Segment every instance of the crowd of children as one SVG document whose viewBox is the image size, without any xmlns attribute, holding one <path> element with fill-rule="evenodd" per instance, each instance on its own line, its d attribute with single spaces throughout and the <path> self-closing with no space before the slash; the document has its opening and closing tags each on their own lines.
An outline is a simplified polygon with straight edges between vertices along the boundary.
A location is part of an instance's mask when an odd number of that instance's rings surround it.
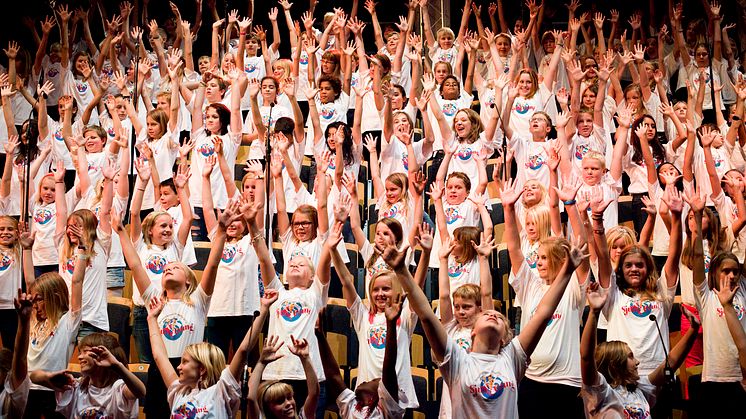
<svg viewBox="0 0 746 419">
<path fill-rule="evenodd" d="M 746 126 L 746 58 L 724 16 L 744 12 L 735 4 L 649 1 L 651 14 L 630 13 L 627 29 L 619 11 L 579 3 L 527 0 L 511 23 L 508 4 L 451 1 L 451 12 L 462 9 L 458 30 L 432 27 L 431 0 L 394 5 L 406 14 L 390 25 L 380 21 L 374 0 L 324 12 L 282 0 L 264 16 L 232 10 L 221 17 L 214 0 L 197 0 L 193 23 L 174 2 L 167 18 L 148 20 L 149 1 L 110 4 L 97 0 L 87 9 L 58 1 L 54 14 L 29 25 L 35 45 L 10 41 L 1 74 L 0 185 L 0 418 L 138 418 L 235 418 L 240 408 L 250 418 L 323 418 L 327 409 L 345 418 L 402 418 L 414 409 L 440 418 L 666 417 L 679 398 L 688 417 L 732 417 L 743 411 L 746 392 Z M 340 366 L 324 320 L 330 297 L 339 297 L 348 312 L 347 336 L 357 359 Z M 419 322 L 426 343 L 425 367 L 443 377 L 433 403 L 418 396 L 411 349 Z M 132 299 L 132 357 L 112 334 L 107 301 L 114 296 Z M 129 358 L 148 364 L 147 386 L 127 367 Z M 671 373 L 682 367 L 687 395 L 677 398 Z M 211 51 L 195 58 L 195 39 L 210 33 Z M 100 16 L 104 37 L 94 42 L 91 26 Z M 375 45 L 365 45 L 371 25 Z M 280 32 L 280 14 L 289 33 Z"/>
</svg>

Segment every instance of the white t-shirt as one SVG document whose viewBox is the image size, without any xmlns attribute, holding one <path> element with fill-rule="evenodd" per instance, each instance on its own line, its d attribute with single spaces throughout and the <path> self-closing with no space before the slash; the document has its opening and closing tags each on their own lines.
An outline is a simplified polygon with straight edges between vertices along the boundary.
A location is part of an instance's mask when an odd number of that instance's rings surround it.
<svg viewBox="0 0 746 419">
<path fill-rule="evenodd" d="M 729 331 L 722 306 L 715 291 L 708 287 L 708 283 L 705 279 L 699 286 L 695 286 L 695 296 L 704 334 L 704 361 L 702 375 L 702 382 L 739 382 L 743 379 L 739 365 L 738 350 Z M 739 287 L 733 301 L 733 306 L 737 314 L 741 327 L 746 329 L 746 295 L 744 291 L 746 281 L 742 276 L 739 281 Z"/>
<path fill-rule="evenodd" d="M 138 418 L 139 404 L 137 398 L 127 399 L 125 393 L 126 385 L 122 379 L 117 380 L 109 387 L 99 388 L 90 383 L 85 387 L 81 386 L 81 379 L 76 379 L 73 383 L 71 388 L 61 392 L 56 392 L 56 398 L 57 404 L 56 411 L 70 418 L 101 418 L 124 419 L 134 419 Z"/>
<path fill-rule="evenodd" d="M 61 316 L 54 331 L 46 337 L 38 340 L 32 335 L 29 341 L 27 357 L 29 371 L 38 370 L 53 372 L 67 369 L 68 363 L 73 351 L 79 327 L 81 323 L 81 310 L 74 312 L 69 311 Z M 30 388 L 35 389 L 50 390 L 46 388 L 32 383 Z"/>
<path fill-rule="evenodd" d="M 493 148 L 492 143 L 486 139 L 485 133 L 482 132 L 474 143 L 462 142 L 458 141 L 455 135 L 452 137 L 450 145 L 455 151 L 450 161 L 447 172 L 448 175 L 454 172 L 461 172 L 467 175 L 471 181 L 471 193 L 473 193 L 478 184 L 479 175 L 478 162 L 475 157 L 481 150 L 486 149 L 488 154 L 492 154 Z"/>
<path fill-rule="evenodd" d="M 518 392 L 518 385 L 526 370 L 528 358 L 516 337 L 496 355 L 470 352 L 468 353 L 452 341 L 448 340 L 443 361 L 439 363 L 439 368 L 451 392 L 452 418 L 457 419 L 492 418 L 518 418 L 517 404 Z"/>
<path fill-rule="evenodd" d="M 465 92 L 461 86 L 460 97 L 454 100 L 449 100 L 443 99 L 437 91 L 435 93 L 436 98 L 448 126 L 452 128 L 453 125 L 453 121 L 458 110 L 470 107 L 473 100 L 473 96 L 469 92 Z M 434 114 L 430 108 L 427 108 L 428 116 L 432 129 L 434 142 L 433 149 L 436 151 L 442 150 L 443 146 L 441 142 L 445 140 L 442 136 L 438 122 Z"/>
<path fill-rule="evenodd" d="M 511 115 L 509 123 L 515 135 L 526 136 L 530 135 L 530 120 L 534 113 L 538 111 L 546 111 L 550 104 L 554 106 L 553 94 L 543 83 L 539 83 L 539 87 L 534 96 L 530 98 L 516 97 L 511 108 Z M 503 90 L 503 104 L 507 103 L 508 89 Z"/>
<path fill-rule="evenodd" d="M 430 52 L 430 57 L 433 63 L 442 62 L 446 62 L 450 64 L 451 68 L 455 68 L 458 54 L 458 47 L 454 44 L 451 48 L 443 49 L 436 43 L 429 48 Z"/>
<path fill-rule="evenodd" d="M 21 251 L 20 246 L 15 245 L 13 249 L 8 250 L 0 249 L 0 309 L 9 310 L 14 309 L 14 300 L 18 295 L 18 291 L 21 287 L 22 279 L 22 274 Z"/>
<path fill-rule="evenodd" d="M 550 185 L 550 172 L 548 163 L 549 157 L 545 149 L 553 147 L 556 140 L 552 140 L 541 142 L 536 142 L 529 138 L 521 136 L 516 130 L 513 136 L 508 142 L 508 146 L 514 150 L 514 160 L 518 167 L 515 186 L 519 191 L 528 180 L 537 180 L 543 185 Z"/>
<path fill-rule="evenodd" d="M 321 309 L 325 306 L 328 295 L 328 285 L 322 285 L 318 277 L 314 277 L 311 286 L 306 289 L 298 287 L 286 290 L 276 276 L 267 288 L 277 290 L 279 295 L 277 300 L 270 307 L 268 336 L 278 336 L 280 341 L 289 343 L 291 335 L 298 339 L 306 339 L 309 345 L 310 361 L 320 382 L 326 380 L 318 347 L 318 342 L 315 336 L 315 326 Z M 269 364 L 265 369 L 263 375 L 263 380 L 305 380 L 306 376 L 300 358 L 290 353 L 287 343 L 277 352 L 284 357 Z"/>
<path fill-rule="evenodd" d="M 38 202 L 35 194 L 31 201 L 33 203 L 31 217 L 32 218 L 31 231 L 35 233 L 35 240 L 32 249 L 32 257 L 35 265 L 53 265 L 59 262 L 58 244 L 55 241 L 56 217 L 56 204 L 53 202 L 47 205 Z"/>
<path fill-rule="evenodd" d="M 0 409 L 0 418 L 22 418 L 28 399 L 28 395 L 31 382 L 28 375 L 27 375 L 17 388 L 13 388 L 10 374 L 8 374 L 5 381 L 3 390 L 0 393 Z M 8 410 L 3 410 L 7 402 Z"/>
<path fill-rule="evenodd" d="M 192 205 L 196 207 L 202 207 L 202 172 L 206 159 L 215 153 L 213 141 L 213 136 L 208 136 L 203 126 L 196 131 L 192 133 L 192 137 L 195 141 L 195 146 L 192 153 L 191 161 L 192 165 L 191 170 L 193 175 L 189 178 L 190 200 Z M 228 201 L 226 186 L 222 174 L 218 165 L 214 165 L 210 178 L 214 207 L 222 210 L 226 208 Z M 241 139 L 240 133 L 235 135 L 230 132 L 220 136 L 222 139 L 222 151 L 229 168 L 235 165 L 236 156 Z"/>
<path fill-rule="evenodd" d="M 154 244 L 147 245 L 141 236 L 134 245 L 140 258 L 141 263 L 152 284 L 156 285 L 160 288 L 162 275 L 167 263 L 181 261 L 181 257 L 183 252 L 183 246 L 180 245 L 178 239 L 174 239 L 169 245 L 163 248 Z M 133 303 L 137 306 L 145 306 L 145 303 L 136 284 L 133 288 Z"/>
<path fill-rule="evenodd" d="M 647 376 L 641 376 L 634 391 L 630 391 L 624 386 L 613 387 L 608 384 L 604 376 L 597 372 L 599 384 L 591 386 L 583 385 L 581 390 L 586 418 L 591 419 L 623 418 L 650 419 L 650 408 L 655 404 L 657 389 L 649 380 Z"/>
<path fill-rule="evenodd" d="M 62 66 L 60 62 L 53 63 L 48 55 L 45 55 L 42 60 L 41 69 L 40 69 L 44 76 L 44 81 L 51 81 L 54 87 L 52 92 L 48 94 L 47 101 L 48 105 L 56 105 L 61 95 L 63 94 L 66 80 L 65 77 L 69 74 L 68 69 Z M 37 74 L 34 74 L 33 80 L 38 80 L 39 78 Z"/>
<path fill-rule="evenodd" d="M 458 263 L 453 255 L 449 255 L 447 272 L 450 285 L 452 304 L 453 302 L 453 293 L 460 287 L 467 284 L 480 285 L 480 267 L 478 257 L 476 257 L 463 263 Z"/>
<path fill-rule="evenodd" d="M 721 190 L 721 193 L 717 196 L 711 196 L 713 204 L 714 204 L 720 219 L 721 225 L 726 227 L 732 231 L 731 226 L 734 224 L 738 217 L 738 209 L 735 203 L 730 198 L 726 196 L 724 190 Z M 746 253 L 746 229 L 741 229 L 738 236 L 735 237 L 735 241 L 731 247 L 731 251 L 738 257 L 739 262 L 743 263 Z"/>
<path fill-rule="evenodd" d="M 106 278 L 107 264 L 111 241 L 111 235 L 98 228 L 96 232 L 97 238 L 93 247 L 95 255 L 90 258 L 87 264 L 83 282 L 82 306 L 82 321 L 103 330 L 108 331 L 109 325 L 107 306 L 107 295 Z M 59 272 L 67 285 L 69 292 L 72 293 L 72 278 L 77 255 L 73 256 L 64 261 L 60 261 Z M 63 241 L 60 236 L 58 242 Z"/>
<path fill-rule="evenodd" d="M 378 391 L 379 401 L 374 411 L 370 412 L 367 406 L 360 405 L 356 399 L 355 394 L 352 390 L 348 389 L 343 390 L 337 398 L 336 402 L 340 413 L 340 417 L 344 419 L 401 419 L 407 409 L 402 405 L 407 401 L 401 397 L 406 397 L 400 389 L 398 396 L 399 402 L 393 399 L 384 386 L 383 382 L 379 382 Z"/>
<path fill-rule="evenodd" d="M 187 265 L 193 265 L 197 263 L 196 254 L 191 234 L 188 234 L 182 254 L 181 261 Z M 183 216 L 181 206 L 182 205 L 178 204 L 165 210 L 172 218 L 173 222 L 173 231 L 177 233 L 183 221 Z M 158 202 L 155 207 L 157 211 L 163 211 L 163 210 Z M 193 207 L 191 212 L 194 212 Z"/>
<path fill-rule="evenodd" d="M 638 369 L 641 376 L 650 374 L 665 360 L 664 349 L 661 344 L 655 323 L 648 318 L 651 313 L 655 316 L 666 346 L 665 351 L 670 351 L 668 319 L 671 311 L 676 290 L 676 285 L 667 289 L 666 274 L 664 269 L 658 280 L 657 290 L 660 300 L 642 300 L 639 295 L 631 297 L 619 290 L 616 281 L 616 277 L 612 272 L 607 302 L 602 312 L 608 321 L 607 340 L 619 340 L 627 343 L 636 357 L 640 362 Z"/>
<path fill-rule="evenodd" d="M 305 256 L 316 266 L 318 262 L 327 234 L 321 235 L 317 235 L 315 239 L 309 242 L 299 242 L 293 235 L 291 225 L 286 232 L 280 236 L 282 247 L 284 264 L 282 273 L 286 273 L 288 269 L 288 264 L 293 257 L 300 256 Z"/>
<path fill-rule="evenodd" d="M 582 176 L 582 161 L 584 156 L 590 151 L 595 151 L 605 156 L 606 154 L 606 139 L 607 135 L 605 129 L 601 126 L 594 125 L 593 126 L 593 131 L 589 137 L 585 137 L 576 132 L 572 139 L 571 153 L 573 166 L 576 174 Z"/>
<path fill-rule="evenodd" d="M 480 220 L 480 214 L 473 202 L 467 199 L 459 205 L 452 205 L 448 204 L 446 198 L 442 197 L 443 205 L 446 218 L 447 229 L 450 237 L 453 237 L 453 232 L 460 227 L 471 226 L 476 227 Z M 439 268 L 439 262 L 438 253 L 442 244 L 440 238 L 439 227 L 436 226 L 429 267 L 434 268 Z"/>
<path fill-rule="evenodd" d="M 451 321 L 444 325 L 449 338 L 467 352 L 471 351 L 472 338 L 471 335 L 472 329 L 466 328 L 462 328 L 454 317 Z M 440 402 L 439 419 L 451 419 L 452 415 L 452 410 L 450 392 L 447 384 L 443 381 L 442 386 L 442 392 Z"/>
<path fill-rule="evenodd" d="M 52 149 L 51 156 L 55 162 L 60 160 L 63 161 L 66 170 L 75 170 L 71 154 L 67 147 L 62 134 L 62 123 L 54 120 L 51 117 L 47 116 L 48 136 L 48 140 L 52 140 Z M 82 134 L 83 125 L 82 120 L 79 116 L 72 121 L 72 131 L 73 135 Z M 79 110 L 78 115 L 83 114 Z"/>
<path fill-rule="evenodd" d="M 222 372 L 217 383 L 203 390 L 193 389 L 185 392 L 178 380 L 174 381 L 168 389 L 167 398 L 174 418 L 234 419 L 238 410 L 240 395 L 240 385 L 226 367 Z"/>
<path fill-rule="evenodd" d="M 208 317 L 235 316 L 253 315 L 254 311 L 259 309 L 260 305 L 259 284 L 262 280 L 258 259 L 251 241 L 251 235 L 247 234 L 236 242 L 225 242 L 220 262 L 218 266 L 212 299 L 212 303 L 208 312 Z M 210 236 L 211 240 L 215 233 L 211 232 Z"/>
<path fill-rule="evenodd" d="M 363 304 L 360 298 L 356 297 L 355 301 L 349 309 L 352 321 L 360 343 L 359 348 L 358 375 L 357 384 L 370 381 L 381 377 L 387 336 L 387 326 L 385 314 L 381 312 L 374 314 Z M 417 323 L 417 316 L 410 308 L 406 300 L 400 317 L 397 323 L 396 337 L 397 341 L 397 347 L 403 350 L 397 350 L 396 366 L 397 376 L 400 392 L 404 392 L 409 403 L 402 403 L 403 408 L 415 408 L 419 406 L 415 391 L 410 367 L 411 363 L 409 348 L 412 334 Z"/>
<path fill-rule="evenodd" d="M 178 153 L 178 134 L 174 134 L 169 131 L 160 138 L 155 140 L 148 140 L 147 131 L 144 127 L 138 136 L 137 143 L 146 143 L 152 151 L 154 162 L 149 162 L 151 170 L 157 170 L 159 181 L 163 182 L 173 177 L 173 169 Z M 155 201 L 154 186 L 151 180 L 144 187 L 142 209 L 154 209 Z M 191 173 L 190 183 L 195 177 L 201 182 L 201 167 L 198 172 L 193 166 Z M 195 192 L 192 188 L 192 197 Z"/>
<path fill-rule="evenodd" d="M 334 101 L 322 104 L 318 98 L 315 99 L 317 109 L 319 116 L 320 128 L 322 132 L 320 141 L 324 142 L 324 137 L 327 126 L 334 122 L 342 122 L 347 123 L 347 112 L 350 99 L 346 93 L 341 92 L 338 98 Z M 306 125 L 307 131 L 307 138 L 313 139 L 315 135 L 313 125 L 309 116 Z M 313 146 L 312 141 L 309 141 L 306 149 L 306 155 L 312 154 L 313 150 Z"/>
<path fill-rule="evenodd" d="M 380 165 L 380 173 L 381 179 L 385 182 L 389 175 L 396 173 L 400 173 L 407 174 L 409 166 L 407 147 L 394 134 L 388 139 L 382 138 L 381 147 L 381 151 L 379 159 Z M 417 164 L 421 167 L 432 155 L 423 155 L 423 149 L 424 141 L 419 141 L 412 144 L 415 153 Z"/>
<path fill-rule="evenodd" d="M 580 373 L 580 326 L 583 309 L 585 305 L 585 289 L 587 281 L 581 286 L 578 280 L 574 273 L 563 295 L 536 347 L 531 356 L 531 361 L 525 375 L 535 381 L 579 387 L 582 383 Z M 520 305 L 523 311 L 521 318 L 521 329 L 524 329 L 533 316 L 541 300 L 549 289 L 550 285 L 543 282 L 541 278 L 534 274 L 528 264 L 524 260 L 517 274 L 510 274 L 509 282 L 516 292 L 516 300 L 520 300 Z"/>
<path fill-rule="evenodd" d="M 203 290 L 201 286 L 197 286 L 189 297 L 191 304 L 186 303 L 180 299 L 176 300 L 171 299 L 167 300 L 162 311 L 158 317 L 158 323 L 163 341 L 169 358 L 180 358 L 187 346 L 203 341 L 207 313 L 210 303 L 210 297 Z M 153 297 L 163 297 L 163 291 L 159 284 L 151 284 L 143 295 L 148 304 Z"/>
</svg>

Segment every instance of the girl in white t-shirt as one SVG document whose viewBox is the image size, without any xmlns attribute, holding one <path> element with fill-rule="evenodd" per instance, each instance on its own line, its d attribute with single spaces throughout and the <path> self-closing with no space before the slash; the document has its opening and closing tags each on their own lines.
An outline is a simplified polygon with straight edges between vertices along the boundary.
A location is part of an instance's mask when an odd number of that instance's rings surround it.
<svg viewBox="0 0 746 419">
<path fill-rule="evenodd" d="M 635 417 L 648 418 L 659 391 L 665 383 L 665 369 L 667 365 L 675 372 L 683 362 L 687 352 L 692 348 L 700 324 L 690 315 L 693 327 L 687 332 L 671 350 L 666 361 L 661 362 L 654 370 L 642 376 L 638 369 L 640 362 L 628 344 L 623 341 L 613 340 L 604 342 L 596 347 L 596 334 L 597 324 L 601 311 L 607 303 L 608 293 L 597 281 L 589 285 L 587 293 L 590 310 L 583 332 L 580 347 L 581 370 L 583 385 L 581 390 L 586 417 L 590 419 L 613 417 Z M 710 405 L 717 405 L 721 402 L 717 401 Z"/>
<path fill-rule="evenodd" d="M 45 379 L 51 382 L 58 379 L 67 378 L 66 386 L 59 386 L 56 391 L 57 411 L 68 417 L 109 417 L 113 419 L 129 419 L 138 412 L 138 398 L 145 397 L 146 387 L 133 373 L 128 370 L 126 356 L 117 339 L 110 334 L 94 333 L 80 340 L 78 359 L 82 377 L 76 380 L 68 372 L 54 373 L 47 373 Z"/>
<path fill-rule="evenodd" d="M 226 365 L 225 355 L 218 347 L 206 342 L 196 342 L 187 346 L 183 351 L 177 370 L 173 365 L 165 345 L 164 340 L 160 338 L 161 330 L 158 320 L 165 305 L 165 300 L 155 296 L 151 301 L 149 308 L 148 322 L 151 332 L 150 336 L 155 362 L 167 388 L 168 416 L 175 417 L 196 417 L 206 412 L 216 419 L 231 419 L 236 416 L 241 393 L 239 380 L 245 371 L 245 363 L 248 351 L 256 345 L 268 312 L 268 307 L 278 298 L 276 293 L 268 291 L 263 298 L 260 314 L 253 322 L 251 334 L 247 334 L 234 354 L 230 364 Z"/>
<path fill-rule="evenodd" d="M 31 323 L 30 343 L 28 347 L 28 369 L 31 373 L 32 383 L 25 414 L 29 417 L 44 417 L 56 418 L 63 417 L 55 413 L 56 405 L 55 395 L 49 387 L 35 379 L 35 373 L 66 370 L 75 345 L 76 338 L 81 322 L 81 305 L 86 264 L 90 258 L 84 248 L 78 248 L 74 264 L 74 270 L 70 288 L 68 288 L 63 278 L 57 273 L 45 273 L 29 284 L 27 293 L 32 296 L 33 308 Z"/>
<path fill-rule="evenodd" d="M 342 292 L 359 341 L 358 379 L 356 383 L 361 384 L 381 377 L 386 344 L 388 336 L 385 311 L 395 296 L 402 294 L 395 274 L 389 270 L 381 270 L 370 279 L 367 290 L 368 302 L 364 304 L 355 289 L 354 278 L 347 269 L 336 248 L 341 239 L 342 222 L 337 220 L 325 244 L 331 253 L 335 269 L 342 285 Z M 398 373 L 399 390 L 405 395 L 402 405 L 408 408 L 415 408 L 419 406 L 410 369 L 411 364 L 409 351 L 402 351 L 397 353 L 395 368 Z M 402 313 L 392 338 L 396 338 L 398 347 L 405 348 L 410 345 L 412 334 L 417 321 L 408 304 L 404 301 Z M 423 286 L 424 282 L 417 285 Z"/>
<path fill-rule="evenodd" d="M 658 328 L 648 317 L 652 314 L 658 319 L 665 344 L 668 349 L 668 317 L 672 308 L 674 296 L 678 282 L 682 240 L 681 214 L 683 203 L 681 196 L 673 184 L 668 184 L 662 198 L 671 213 L 671 223 L 669 249 L 669 256 L 659 278 L 653 259 L 646 245 L 633 245 L 624 249 L 619 257 L 613 278 L 603 273 L 612 271 L 605 240 L 596 240 L 600 285 L 609 291 L 609 301 L 602 312 L 608 321 L 608 339 L 625 341 L 635 353 L 642 357 L 640 370 L 643 374 L 652 372 L 664 359 L 664 349 L 658 337 Z M 594 235 L 604 233 L 603 214 L 595 214 L 591 217 Z"/>
<path fill-rule="evenodd" d="M 723 314 L 725 318 L 732 338 L 738 351 L 739 362 L 742 376 L 746 376 L 743 372 L 746 371 L 746 331 L 740 321 L 739 316 L 742 312 L 742 306 L 738 306 L 734 301 L 739 287 L 733 287 L 726 275 L 720 277 L 720 287 L 717 294 L 723 310 Z M 743 400 L 743 392 L 735 386 L 731 386 L 736 392 L 737 397 L 731 400 Z M 740 384 L 742 388 L 746 385 L 746 379 L 742 379 Z"/>
<path fill-rule="evenodd" d="M 30 383 L 27 358 L 30 330 L 30 325 L 33 307 L 32 295 L 24 293 L 19 289 L 14 303 L 18 316 L 18 322 L 19 328 L 17 332 L 15 346 L 13 351 L 5 347 L 0 354 L 2 361 L 0 368 L 0 413 L 0 417 L 7 418 L 22 418 L 28 399 Z"/>
<path fill-rule="evenodd" d="M 215 286 L 207 321 L 206 340 L 217 346 L 226 354 L 232 349 L 237 350 L 241 339 L 247 332 L 255 311 L 259 309 L 262 286 L 260 291 L 261 277 L 255 277 L 254 273 L 258 272 L 258 260 L 252 244 L 246 220 L 239 218 L 226 227 L 226 238 L 217 272 Z M 205 223 L 209 232 L 208 236 L 213 242 L 219 225 L 212 202 L 210 175 L 217 159 L 214 155 L 207 159 L 203 173 L 203 199 Z"/>
<path fill-rule="evenodd" d="M 68 206 L 65 194 L 64 178 L 65 174 L 62 162 L 58 161 L 57 170 L 54 174 L 55 184 L 56 225 L 55 232 L 55 240 L 62 245 L 59 254 L 59 273 L 69 285 L 72 280 L 73 268 L 78 255 L 74 253 L 75 247 L 85 246 L 87 259 L 82 307 L 82 322 L 79 338 L 94 332 L 108 331 L 109 327 L 107 307 L 106 268 L 110 251 L 111 237 L 111 209 L 113 198 L 113 180 L 115 169 L 106 157 L 101 168 L 104 184 L 102 204 L 98 218 L 89 209 L 80 209 L 68 214 Z M 81 162 L 85 160 L 83 153 L 79 148 L 78 153 Z"/>
<path fill-rule="evenodd" d="M 191 229 L 192 212 L 186 190 L 189 171 L 185 166 L 179 166 L 179 172 L 174 180 L 182 213 L 182 221 L 175 232 L 173 219 L 168 212 L 154 211 L 147 215 L 144 220 L 140 221 L 140 210 L 147 184 L 151 176 L 152 165 L 139 158 L 135 163 L 138 174 L 138 179 L 130 208 L 130 239 L 135 238 L 135 245 L 141 265 L 145 267 L 150 282 L 160 285 L 167 263 L 182 261 L 183 252 Z M 152 361 L 147 332 L 146 313 L 146 304 L 138 287 L 133 288 L 134 318 L 133 333 L 139 356 L 141 362 L 148 363 Z M 148 287 L 144 286 L 143 291 Z"/>
<path fill-rule="evenodd" d="M 473 242 L 468 244 L 475 249 L 478 256 L 480 272 L 479 279 L 480 285 L 468 284 L 452 287 L 451 280 L 447 271 L 447 259 L 440 257 L 441 265 L 439 272 L 439 298 L 440 322 L 445 328 L 449 338 L 459 346 L 468 352 L 471 350 L 471 334 L 475 323 L 482 310 L 493 310 L 492 289 L 492 279 L 489 267 L 489 258 L 496 246 L 493 240 L 488 240 L 488 236 L 483 232 L 479 244 Z M 439 418 L 444 419 L 451 418 L 451 407 L 448 386 L 444 384 L 440 399 L 441 403 Z M 422 245 L 422 234 L 420 244 L 423 249 L 423 256 L 430 250 Z"/>
<path fill-rule="evenodd" d="M 407 173 L 409 164 L 410 144 L 414 153 L 415 161 L 418 167 L 422 166 L 432 154 L 434 139 L 427 112 L 423 112 L 423 132 L 422 141 L 414 142 L 413 134 L 414 118 L 405 111 L 399 110 L 391 114 L 392 99 L 389 95 L 389 99 L 384 106 L 383 131 L 381 146 L 379 183 L 383 179 L 388 179 L 389 175 L 396 173 Z M 417 103 L 426 109 L 431 92 L 424 92 L 422 99 Z M 370 152 L 371 146 L 375 149 L 375 141 L 371 144 L 372 137 L 369 133 L 365 139 L 365 145 Z M 371 172 L 378 174 L 379 166 L 378 162 L 371 161 Z M 396 89 L 392 88 L 390 95 Z M 379 192 L 374 196 L 380 196 Z"/>
<path fill-rule="evenodd" d="M 308 394 L 301 408 L 297 412 L 293 389 L 290 385 L 278 380 L 271 380 L 262 382 L 262 373 L 268 364 L 279 359 L 285 355 L 278 354 L 279 349 L 286 343 L 278 339 L 278 336 L 270 336 L 264 346 L 260 357 L 252 373 L 249 383 L 249 418 L 254 419 L 264 418 L 271 419 L 302 419 L 315 417 L 317 405 L 319 401 L 319 385 L 318 378 L 314 370 L 309 353 L 309 342 L 305 339 L 296 339 L 291 335 L 291 344 L 285 346 L 293 356 L 297 356 L 303 366 L 308 390 Z"/>
<path fill-rule="evenodd" d="M 588 257 L 583 254 L 586 248 L 572 247 L 569 252 L 564 248 L 560 248 L 563 266 L 546 294 L 538 305 L 534 315 L 517 338 L 512 338 L 510 326 L 504 316 L 495 310 L 485 310 L 478 317 L 471 332 L 472 346 L 469 354 L 449 338 L 446 329 L 441 325 L 422 290 L 418 287 L 410 275 L 404 262 L 404 253 L 390 245 L 384 252 L 384 258 L 397 274 L 403 288 L 407 293 L 412 308 L 420 319 L 433 351 L 434 358 L 451 392 L 452 417 L 456 419 L 483 417 L 517 418 L 517 394 L 518 384 L 524 374 L 528 361 L 562 297 L 575 267 Z M 425 274 L 425 264 L 419 264 L 417 274 Z"/>
<path fill-rule="evenodd" d="M 439 252 L 439 272 L 445 271 L 450 283 L 449 288 L 455 290 L 461 286 L 467 284 L 479 285 L 482 267 L 479 262 L 478 253 L 472 244 L 480 241 L 480 230 L 473 226 L 465 226 L 456 228 L 453 232 L 452 238 L 448 233 L 448 228 L 441 222 L 445 215 L 436 209 L 436 218 L 439 223 L 442 245 Z M 485 226 L 483 230 L 488 239 L 492 236 L 492 226 Z"/>
<path fill-rule="evenodd" d="M 22 287 L 22 274 L 23 270 L 21 245 L 20 244 L 18 222 L 14 217 L 0 215 L 0 318 L 4 324 L 0 330 L 0 334 L 4 348 L 13 348 L 17 325 L 17 316 L 14 304 L 14 299 L 17 295 L 17 291 Z M 33 261 L 25 261 L 26 267 L 33 266 Z M 33 275 L 33 270 L 27 273 Z"/>
<path fill-rule="evenodd" d="M 521 416 L 530 417 L 544 417 L 552 407 L 562 403 L 569 416 L 578 416 L 582 408 L 577 399 L 577 394 L 580 383 L 578 336 L 584 304 L 583 292 L 588 279 L 589 267 L 588 263 L 581 263 L 577 268 L 547 327 L 548 331 L 539 341 L 518 393 L 519 397 L 518 409 Z M 521 317 L 521 334 L 537 309 L 537 305 L 549 291 L 552 283 L 556 280 L 562 260 L 557 256 L 561 255 L 568 244 L 564 238 L 550 237 L 541 241 L 537 252 L 536 275 L 532 270 L 522 251 L 514 206 L 521 192 L 517 192 L 509 182 L 500 193 L 505 217 L 505 229 L 504 238 L 507 243 L 512 269 L 509 281 L 516 294 L 516 300 L 525 314 Z M 562 190 L 554 190 L 558 198 L 564 201 L 570 223 L 573 227 L 574 237 L 587 241 L 574 200 L 581 183 L 576 179 L 565 183 Z M 526 403 L 537 399 L 547 400 L 545 404 Z M 601 204 L 593 209 L 603 211 Z"/>
</svg>

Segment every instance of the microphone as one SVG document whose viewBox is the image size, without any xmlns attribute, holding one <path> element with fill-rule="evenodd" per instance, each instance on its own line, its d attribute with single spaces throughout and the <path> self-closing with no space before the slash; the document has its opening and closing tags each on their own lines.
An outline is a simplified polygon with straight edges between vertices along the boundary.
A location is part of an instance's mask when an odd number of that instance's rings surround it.
<svg viewBox="0 0 746 419">
<path fill-rule="evenodd" d="M 661 344 L 663 348 L 665 358 L 664 375 L 666 384 L 671 384 L 674 379 L 674 373 L 669 363 L 668 354 L 661 330 L 657 322 L 657 318 L 653 313 L 647 316 L 649 320 L 655 323 Z"/>
<path fill-rule="evenodd" d="M 41 72 L 40 71 L 39 80 L 38 82 L 40 87 L 44 85 L 44 73 L 43 68 Z M 42 91 L 42 95 L 45 100 L 48 99 L 48 96 L 46 92 Z"/>
</svg>

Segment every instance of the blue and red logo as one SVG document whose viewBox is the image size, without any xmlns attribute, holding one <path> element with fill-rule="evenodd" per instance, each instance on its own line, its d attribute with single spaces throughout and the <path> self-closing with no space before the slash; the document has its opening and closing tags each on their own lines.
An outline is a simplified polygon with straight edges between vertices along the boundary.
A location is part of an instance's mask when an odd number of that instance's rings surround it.
<svg viewBox="0 0 746 419">
<path fill-rule="evenodd" d="M 378 325 L 380 326 L 375 326 L 370 329 L 368 335 L 368 339 L 369 345 L 375 349 L 384 349 L 386 342 L 386 327 Z"/>
</svg>

